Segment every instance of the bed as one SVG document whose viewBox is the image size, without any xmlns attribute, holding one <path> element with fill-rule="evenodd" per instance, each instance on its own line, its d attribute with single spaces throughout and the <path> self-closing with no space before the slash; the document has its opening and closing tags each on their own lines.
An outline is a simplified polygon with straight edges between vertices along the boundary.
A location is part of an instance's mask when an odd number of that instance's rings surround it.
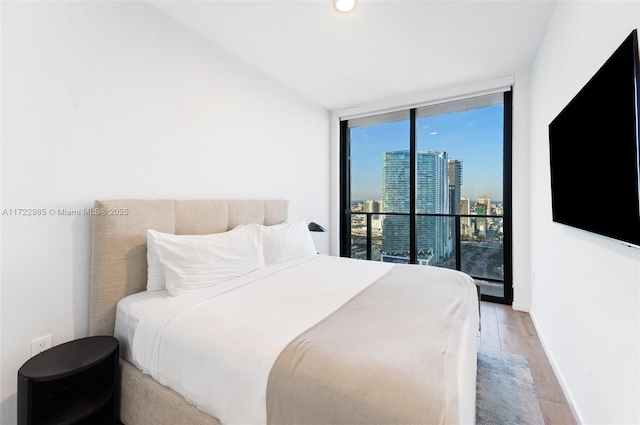
<svg viewBox="0 0 640 425">
<path fill-rule="evenodd" d="M 300 222 L 288 220 L 288 200 L 96 200 L 93 218 L 90 335 L 115 335 L 121 342 L 120 420 L 126 425 L 149 424 L 301 424 L 474 423 L 478 313 L 477 291 L 473 280 L 463 273 L 439 268 L 354 260 L 309 252 L 308 246 L 287 251 L 286 241 L 278 240 L 278 254 L 267 250 L 267 236 L 300 229 Z M 263 255 L 229 280 L 222 277 L 213 284 L 180 287 L 172 272 L 170 250 L 186 239 L 206 243 L 232 238 L 259 242 L 259 250 Z M 149 288 L 152 260 L 147 251 L 150 229 L 163 236 L 157 244 L 166 276 L 166 287 Z M 182 238 L 172 235 L 203 235 Z M 240 261 L 234 267 L 246 267 Z"/>
</svg>

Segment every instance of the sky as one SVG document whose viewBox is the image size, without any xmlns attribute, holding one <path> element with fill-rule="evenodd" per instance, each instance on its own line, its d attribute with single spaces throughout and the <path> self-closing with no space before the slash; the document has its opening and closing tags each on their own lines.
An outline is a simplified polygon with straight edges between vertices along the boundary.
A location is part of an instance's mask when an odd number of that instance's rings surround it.
<svg viewBox="0 0 640 425">
<path fill-rule="evenodd" d="M 502 201 L 503 151 L 503 106 L 499 105 L 465 111 L 419 118 L 417 122 L 417 144 L 418 150 L 432 149 L 447 152 L 449 158 L 462 160 L 462 197 L 475 200 L 487 193 L 494 202 Z M 390 123 L 351 128 L 351 200 L 382 200 L 382 152 L 397 150 L 409 150 L 409 120 Z"/>
</svg>

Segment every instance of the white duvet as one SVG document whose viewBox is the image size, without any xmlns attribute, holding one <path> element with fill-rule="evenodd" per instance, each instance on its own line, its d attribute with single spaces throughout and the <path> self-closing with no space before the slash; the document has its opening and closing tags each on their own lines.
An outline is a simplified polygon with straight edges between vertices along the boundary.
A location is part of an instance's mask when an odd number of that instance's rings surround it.
<svg viewBox="0 0 640 425">
<path fill-rule="evenodd" d="M 137 367 L 180 394 L 188 401 L 204 411 L 218 418 L 224 425 L 239 424 L 266 424 L 266 389 L 270 370 L 279 354 L 291 340 L 326 317 L 389 270 L 393 264 L 315 255 L 264 268 L 241 277 L 182 296 L 156 298 L 137 323 L 130 349 L 131 359 Z"/>
</svg>

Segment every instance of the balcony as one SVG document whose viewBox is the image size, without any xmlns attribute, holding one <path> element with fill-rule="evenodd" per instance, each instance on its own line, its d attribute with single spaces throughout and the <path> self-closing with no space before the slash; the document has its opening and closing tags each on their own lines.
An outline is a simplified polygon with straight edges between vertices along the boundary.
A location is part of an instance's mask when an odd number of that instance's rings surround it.
<svg viewBox="0 0 640 425">
<path fill-rule="evenodd" d="M 487 215 L 416 214 L 416 260 L 418 264 L 459 270 L 468 274 L 480 285 L 482 294 L 499 298 L 504 297 L 505 271 L 503 232 L 504 216 Z M 400 263 L 409 263 L 411 246 L 410 235 L 410 217 L 409 213 L 351 212 L 351 258 Z"/>
</svg>

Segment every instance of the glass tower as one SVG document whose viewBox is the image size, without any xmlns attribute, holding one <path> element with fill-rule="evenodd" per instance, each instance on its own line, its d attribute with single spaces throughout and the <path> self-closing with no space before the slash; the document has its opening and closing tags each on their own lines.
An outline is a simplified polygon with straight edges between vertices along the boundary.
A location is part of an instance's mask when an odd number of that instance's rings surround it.
<svg viewBox="0 0 640 425">
<path fill-rule="evenodd" d="M 449 161 L 446 153 L 432 150 L 417 151 L 417 213 L 448 214 L 450 210 L 449 193 Z M 410 213 L 410 151 L 391 151 L 383 153 L 382 204 L 383 212 Z M 418 259 L 421 264 L 429 264 L 432 258 L 438 259 L 447 256 L 451 250 L 450 233 L 447 220 L 440 217 L 418 217 Z M 409 262 L 410 240 L 410 224 L 408 216 L 386 215 L 383 227 L 382 260 L 392 262 Z M 461 178 L 461 161 L 458 162 Z"/>
</svg>

